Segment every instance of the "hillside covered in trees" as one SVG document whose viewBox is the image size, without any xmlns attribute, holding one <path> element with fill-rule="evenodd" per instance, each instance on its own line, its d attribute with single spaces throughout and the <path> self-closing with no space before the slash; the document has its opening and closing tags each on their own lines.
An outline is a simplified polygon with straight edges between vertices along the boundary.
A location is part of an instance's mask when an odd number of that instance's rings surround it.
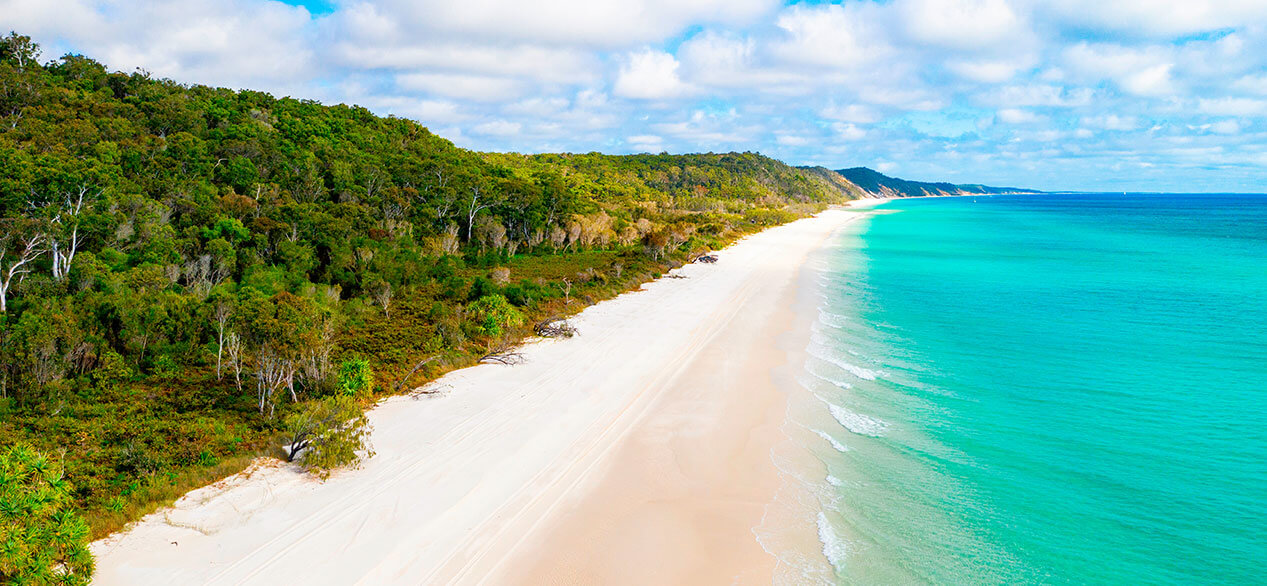
<svg viewBox="0 0 1267 586">
<path fill-rule="evenodd" d="M 379 395 L 406 391 L 531 333 L 532 324 L 635 287 L 702 251 L 859 195 L 861 191 L 818 170 L 797 169 L 754 153 L 612 156 L 487 154 L 463 150 L 411 120 L 377 116 L 362 108 L 175 83 L 140 73 L 111 72 L 88 57 L 69 55 L 45 62 L 32 40 L 12 33 L 0 43 L 0 446 L 24 445 L 61 458 L 73 508 L 83 513 L 95 537 L 107 533 L 189 488 L 240 469 L 252 458 L 294 442 L 314 413 L 349 418 L 348 402 L 312 408 L 325 397 L 351 397 L 363 408 Z"/>
<path fill-rule="evenodd" d="M 920 182 L 895 178 L 865 167 L 846 168 L 834 172 L 849 183 L 865 191 L 868 196 L 888 198 L 893 197 L 946 196 L 981 194 L 1041 193 L 1035 190 L 1010 187 L 995 187 L 978 184 L 955 184 L 944 182 Z M 806 172 L 818 172 L 814 169 L 807 169 Z"/>
</svg>

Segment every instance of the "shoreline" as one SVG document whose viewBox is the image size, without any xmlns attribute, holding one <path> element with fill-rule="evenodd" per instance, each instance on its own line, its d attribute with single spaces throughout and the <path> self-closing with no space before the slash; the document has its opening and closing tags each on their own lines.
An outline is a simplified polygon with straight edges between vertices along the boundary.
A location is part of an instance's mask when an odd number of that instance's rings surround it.
<svg viewBox="0 0 1267 586">
<path fill-rule="evenodd" d="M 403 583 L 434 582 L 480 583 L 511 571 L 522 581 L 534 563 L 549 578 L 550 556 L 519 557 L 534 551 L 521 545 L 532 536 L 568 535 L 566 514 L 607 493 L 645 513 L 646 489 L 680 495 L 680 502 L 649 517 L 631 537 L 649 545 L 666 532 L 694 537 L 691 543 L 609 565 L 631 582 L 639 580 L 632 570 L 646 569 L 676 553 L 678 575 L 693 581 L 735 569 L 716 557 L 695 557 L 705 551 L 751 561 L 736 579 L 769 582 L 776 560 L 764 553 L 752 534 L 778 487 L 769 449 L 781 440 L 787 398 L 770 381 L 788 349 L 780 342 L 792 322 L 790 299 L 806 257 L 839 228 L 863 215 L 836 209 L 752 235 L 723 250 L 718 265 L 689 265 L 673 271 L 686 279 L 664 279 L 586 309 L 573 320 L 582 333 L 575 339 L 536 342 L 525 347 L 528 364 L 511 367 L 484 364 L 451 373 L 431 384 L 453 389 L 440 398 L 388 398 L 370 412 L 377 455 L 357 470 L 340 471 L 322 484 L 287 466 L 261 466 L 189 494 L 124 532 L 93 543 L 100 584 L 155 582 L 272 583 L 287 581 Z M 627 491 L 603 492 L 614 471 L 642 478 Z M 692 476 L 666 477 L 654 471 L 690 456 Z M 744 402 L 717 390 L 721 388 L 752 390 Z M 707 530 L 709 517 L 743 532 Z M 608 543 L 617 551 L 636 549 L 627 543 Z M 667 432 L 681 444 L 656 440 Z M 726 482 L 740 474 L 752 482 Z M 683 522 L 695 530 L 677 531 Z"/>
<path fill-rule="evenodd" d="M 771 518 L 771 509 L 783 492 L 800 489 L 781 469 L 775 454 L 804 454 L 786 433 L 790 391 L 798 361 L 803 361 L 819 293 L 807 262 L 834 234 L 862 215 L 845 219 L 827 231 L 816 235 L 817 244 L 802 251 L 784 271 L 748 299 L 755 314 L 732 320 L 665 391 L 606 464 L 598 479 L 562 497 L 561 507 L 532 534 L 520 536 L 524 544 L 503 555 L 483 582 L 494 584 L 526 584 L 771 583 L 782 569 L 782 563 L 763 541 L 758 530 Z M 818 543 L 811 528 L 796 541 Z M 795 533 L 801 527 L 778 527 L 780 534 Z"/>
</svg>

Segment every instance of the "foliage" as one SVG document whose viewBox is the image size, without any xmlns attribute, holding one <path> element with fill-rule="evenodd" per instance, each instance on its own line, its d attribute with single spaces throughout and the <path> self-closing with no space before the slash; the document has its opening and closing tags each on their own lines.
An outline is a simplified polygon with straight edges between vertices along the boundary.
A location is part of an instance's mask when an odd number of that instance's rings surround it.
<svg viewBox="0 0 1267 586">
<path fill-rule="evenodd" d="M 374 375 L 367 359 L 360 358 L 354 358 L 342 362 L 338 372 L 337 390 L 340 394 L 354 397 L 372 394 L 374 386 Z"/>
<path fill-rule="evenodd" d="M 499 337 L 505 332 L 506 328 L 521 326 L 524 322 L 524 316 L 503 295 L 497 294 L 481 296 L 467 307 L 467 311 L 475 318 L 479 326 L 486 335 L 493 337 Z"/>
<path fill-rule="evenodd" d="M 754 153 L 607 156 L 599 154 L 518 155 L 465 151 L 413 121 L 374 115 L 364 108 L 172 82 L 137 73 L 112 72 L 88 57 L 73 54 L 45 62 L 31 39 L 15 34 L 0 40 L 0 250 L 0 446 L 25 442 L 40 450 L 65 450 L 65 476 L 77 487 L 71 498 L 99 537 L 196 484 L 227 474 L 257 454 L 268 453 L 291 416 L 338 392 L 340 365 L 355 358 L 367 361 L 360 388 L 372 388 L 371 361 L 380 381 L 398 381 L 420 361 L 437 356 L 418 376 L 433 377 L 478 360 L 490 342 L 529 321 L 574 312 L 576 300 L 609 298 L 669 269 L 695 252 L 718 247 L 764 226 L 800 217 L 855 195 L 847 186 L 815 170 L 797 169 Z"/>
<path fill-rule="evenodd" d="M 297 461 L 310 470 L 324 476 L 336 468 L 353 465 L 360 460 L 360 453 L 364 452 L 367 457 L 372 455 L 368 442 L 371 428 L 368 419 L 351 396 L 337 395 L 307 402 L 285 419 L 285 429 L 289 443 L 287 454 L 289 461 Z"/>
<path fill-rule="evenodd" d="M 89 528 L 74 509 L 71 487 L 64 477 L 63 467 L 25 445 L 14 445 L 0 453 L 0 583 L 77 585 L 88 584 L 93 572 L 93 560 L 87 548 Z"/>
</svg>

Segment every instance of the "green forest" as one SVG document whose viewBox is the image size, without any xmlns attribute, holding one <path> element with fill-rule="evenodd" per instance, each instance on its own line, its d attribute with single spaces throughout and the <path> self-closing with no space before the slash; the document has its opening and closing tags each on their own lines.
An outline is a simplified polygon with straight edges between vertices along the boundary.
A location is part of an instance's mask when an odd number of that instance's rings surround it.
<svg viewBox="0 0 1267 586">
<path fill-rule="evenodd" d="M 363 108 L 179 83 L 138 72 L 112 72 L 90 58 L 74 54 L 43 62 L 39 46 L 29 38 L 11 33 L 0 44 L 0 447 L 23 446 L 0 466 L 0 485 L 23 476 L 12 471 L 31 468 L 65 490 L 65 509 L 81 515 L 92 538 L 109 533 L 190 489 L 241 469 L 258 455 L 278 455 L 298 437 L 318 442 L 320 434 L 302 435 L 304 425 L 327 418 L 355 418 L 380 395 L 405 392 L 532 334 L 534 325 L 628 290 L 741 235 L 795 219 L 861 194 L 855 186 L 822 169 L 797 169 L 755 153 L 678 155 L 508 154 L 465 151 L 411 120 L 378 116 Z M 0 550 L 0 577 L 10 571 Z"/>
</svg>

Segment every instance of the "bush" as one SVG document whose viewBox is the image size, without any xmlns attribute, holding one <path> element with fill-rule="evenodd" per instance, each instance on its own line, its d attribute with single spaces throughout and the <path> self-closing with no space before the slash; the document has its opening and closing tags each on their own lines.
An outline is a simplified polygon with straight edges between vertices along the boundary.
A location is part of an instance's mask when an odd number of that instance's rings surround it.
<svg viewBox="0 0 1267 586">
<path fill-rule="evenodd" d="M 468 299 L 473 300 L 478 300 L 484 297 L 492 295 L 497 292 L 497 288 L 492 281 L 485 277 L 480 276 L 475 278 L 468 293 Z"/>
<path fill-rule="evenodd" d="M 367 395 L 372 394 L 374 385 L 374 375 L 367 359 L 359 358 L 354 358 L 341 363 L 338 374 L 337 392 L 341 395 L 350 396 Z"/>
<path fill-rule="evenodd" d="M 523 324 L 524 320 L 523 314 L 508 302 L 505 296 L 498 294 L 483 296 L 468 306 L 468 311 L 477 321 L 478 325 L 486 335 L 497 337 L 501 336 L 507 327 L 515 327 Z"/>
<path fill-rule="evenodd" d="M 287 417 L 284 422 L 290 445 L 287 450 L 288 461 L 297 461 L 307 469 L 322 476 L 327 476 L 333 469 L 358 463 L 360 459 L 358 452 L 366 451 L 366 458 L 374 455 L 367 445 L 371 429 L 367 418 L 352 397 L 344 395 L 330 397 L 306 403 L 296 412 Z"/>
<path fill-rule="evenodd" d="M 495 284 L 505 286 L 509 281 L 511 272 L 509 268 L 503 267 L 497 267 L 492 270 L 490 274 L 492 280 Z"/>
<path fill-rule="evenodd" d="M 87 524 L 74 512 L 70 485 L 63 477 L 62 466 L 24 445 L 15 445 L 0 453 L 0 583 L 51 585 L 87 585 L 92 575 L 95 564 L 87 547 L 89 531 Z"/>
</svg>

